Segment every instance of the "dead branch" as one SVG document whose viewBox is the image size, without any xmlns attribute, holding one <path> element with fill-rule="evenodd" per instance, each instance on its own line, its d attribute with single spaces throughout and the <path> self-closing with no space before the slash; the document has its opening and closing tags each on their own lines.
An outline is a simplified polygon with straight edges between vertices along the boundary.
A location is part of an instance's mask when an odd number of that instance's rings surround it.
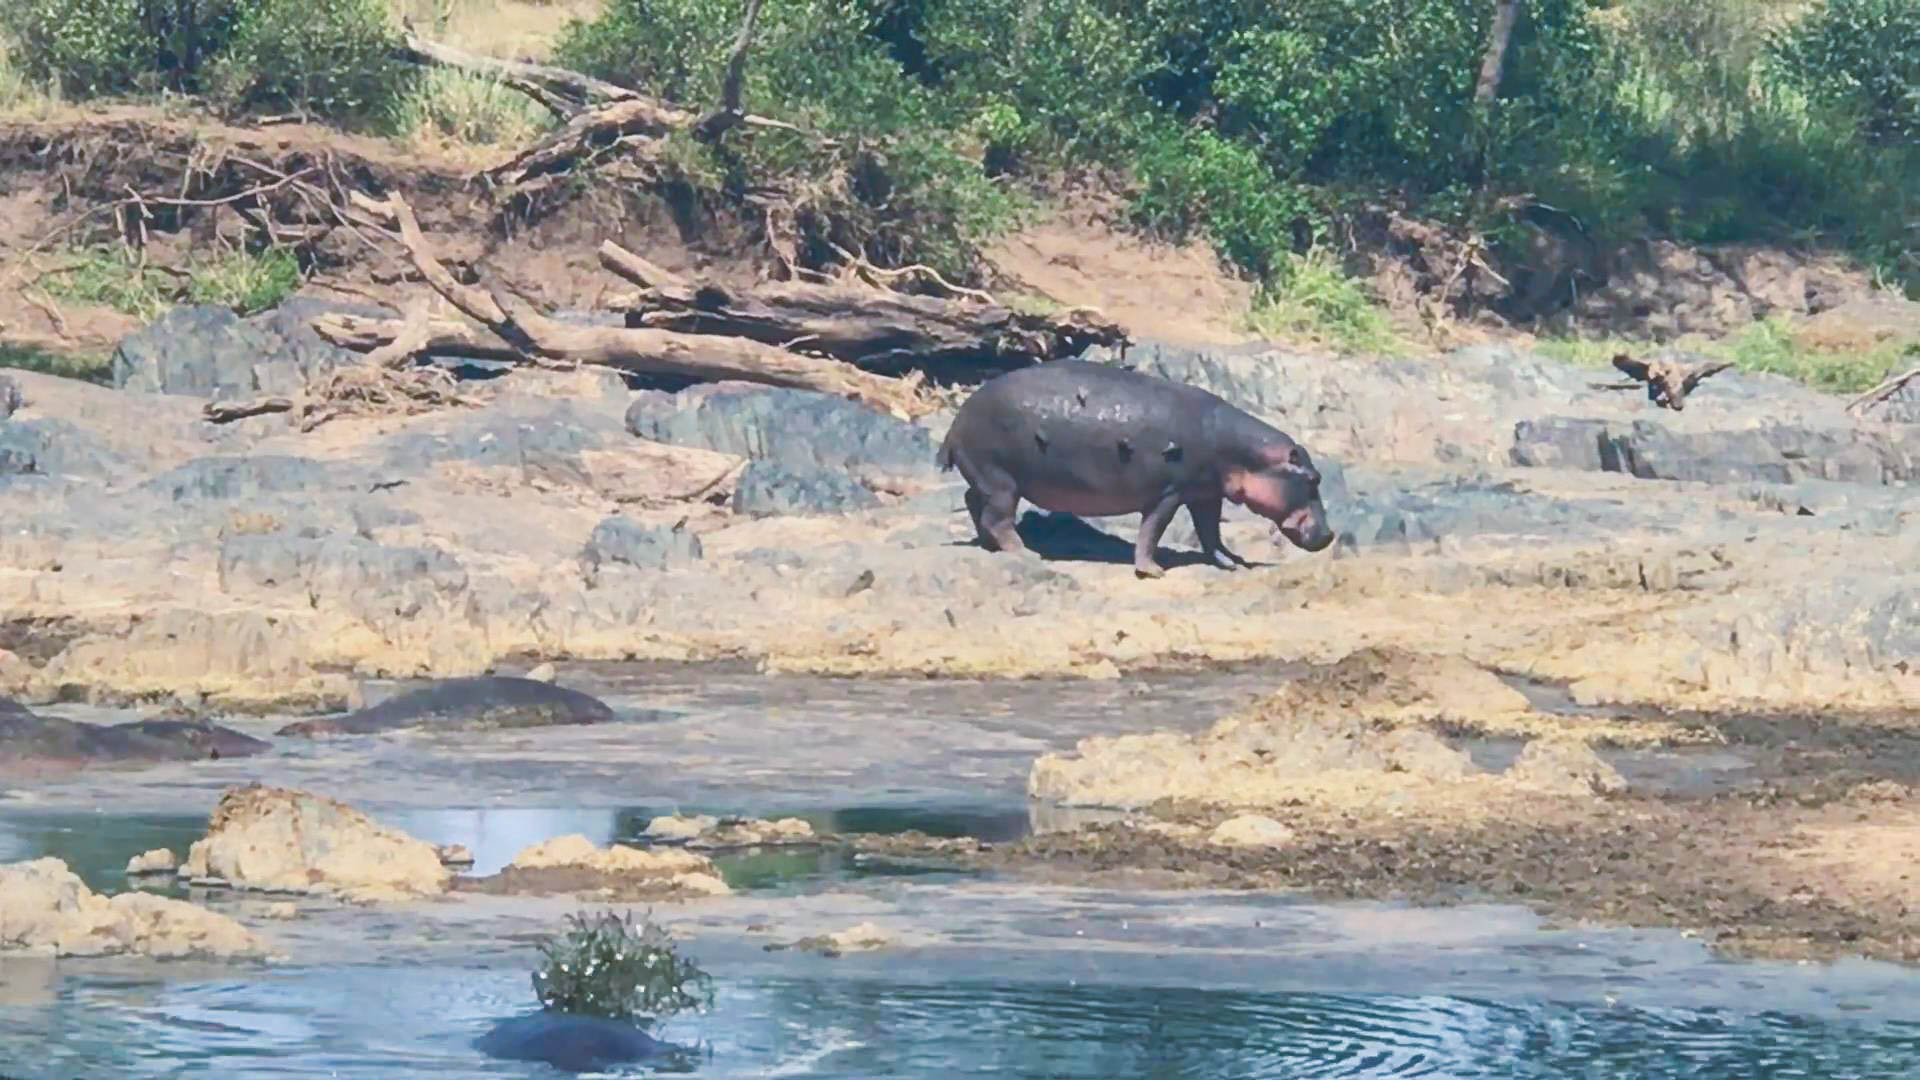
<svg viewBox="0 0 1920 1080">
<path fill-rule="evenodd" d="M 402 328 L 392 339 L 367 353 L 364 359 L 366 363 L 377 367 L 398 368 L 405 366 L 428 342 L 430 337 L 429 312 L 424 300 L 415 300 L 404 315 Z"/>
<path fill-rule="evenodd" d="M 203 407 L 203 417 L 211 423 L 223 424 L 255 416 L 293 411 L 296 407 L 294 399 L 283 397 L 268 397 L 238 401 L 209 401 Z"/>
<path fill-rule="evenodd" d="M 575 115 L 567 123 L 511 159 L 482 173 L 486 178 L 496 183 L 519 184 L 542 176 L 571 169 L 576 163 L 623 144 L 626 139 L 655 140 L 675 130 L 683 130 L 695 123 L 694 113 L 650 98 L 626 97 Z"/>
<path fill-rule="evenodd" d="M 1916 367 L 1903 373 L 1890 377 L 1875 387 L 1854 398 L 1846 407 L 1846 411 L 1851 414 L 1856 414 L 1868 406 L 1890 398 L 1910 383 L 1920 378 L 1920 367 Z"/>
<path fill-rule="evenodd" d="M 1058 316 L 1029 315 L 993 303 L 965 302 L 848 285 L 796 281 L 763 283 L 743 292 L 712 283 L 692 284 L 609 241 L 599 247 L 601 265 L 642 289 L 615 302 L 615 308 L 626 310 L 626 325 L 689 334 L 734 336 L 781 348 L 798 347 L 873 371 L 889 373 L 949 365 L 979 369 L 1010 368 L 1080 354 L 1088 345 L 1125 346 L 1125 330 L 1090 310 L 1075 309 Z"/>
<path fill-rule="evenodd" d="M 415 355 L 463 356 L 483 359 L 530 362 L 531 358 L 487 335 L 485 331 L 452 319 L 428 319 L 424 339 L 414 351 Z M 322 338 L 335 345 L 358 352 L 369 352 L 382 348 L 397 339 L 405 329 L 404 321 L 364 317 L 341 313 L 327 313 L 315 317 L 310 324 Z"/>
<path fill-rule="evenodd" d="M 397 193 L 380 202 L 356 192 L 352 201 L 363 212 L 396 228 L 416 270 L 448 301 L 527 357 L 575 364 L 588 363 L 643 374 L 686 376 L 706 380 L 738 379 L 854 397 L 886 411 L 913 415 L 923 403 L 915 385 L 875 375 L 835 360 L 797 354 L 750 338 L 698 336 L 656 328 L 580 326 L 558 323 L 517 302 L 511 310 L 488 290 L 459 284 L 431 252 L 410 207 Z"/>
<path fill-rule="evenodd" d="M 693 128 L 695 138 L 710 142 L 718 139 L 728 130 L 742 123 L 746 119 L 742 103 L 744 67 L 762 0 L 749 0 L 727 67 L 723 83 L 721 105 L 701 119 Z"/>
<path fill-rule="evenodd" d="M 566 69 L 520 61 L 481 56 L 420 37 L 408 23 L 404 28 L 401 55 L 406 59 L 427 66 L 439 66 L 498 79 L 505 85 L 528 95 L 563 119 L 568 119 L 591 105 L 638 96 L 625 88 Z"/>
</svg>

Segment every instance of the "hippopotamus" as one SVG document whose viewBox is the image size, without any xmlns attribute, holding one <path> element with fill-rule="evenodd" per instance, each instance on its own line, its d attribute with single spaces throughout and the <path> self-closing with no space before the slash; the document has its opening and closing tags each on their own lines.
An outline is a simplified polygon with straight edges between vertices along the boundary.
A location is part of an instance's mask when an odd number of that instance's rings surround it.
<svg viewBox="0 0 1920 1080">
<path fill-rule="evenodd" d="M 1181 506 L 1187 507 L 1205 558 L 1222 569 L 1251 565 L 1221 544 L 1219 529 L 1224 500 L 1231 500 L 1274 522 L 1290 543 L 1308 552 L 1320 552 L 1334 540 L 1319 493 L 1320 476 L 1308 451 L 1283 432 L 1203 389 L 1108 365 L 1064 359 L 1019 369 L 985 382 L 962 404 L 938 453 L 942 471 L 957 469 L 968 485 L 965 499 L 981 543 L 990 550 L 1017 551 L 1026 549 L 1015 529 L 1016 509 L 1023 498 L 1042 508 L 1086 517 L 1142 513 L 1133 566 L 1140 577 L 1160 577 L 1164 572 L 1154 559 L 1157 543 Z"/>
<path fill-rule="evenodd" d="M 145 719 L 105 726 L 40 715 L 9 699 L 0 697 L 0 763 L 11 766 L 105 763 L 143 763 L 202 760 L 252 756 L 272 749 L 270 744 L 235 730 L 200 720 Z"/>
<path fill-rule="evenodd" d="M 634 1062 L 661 1057 L 674 1057 L 679 1047 L 657 1040 L 632 1023 L 608 1018 L 545 1010 L 500 1021 L 474 1041 L 475 1048 L 488 1056 L 507 1060 L 541 1062 L 564 1072 L 595 1072 Z"/>
<path fill-rule="evenodd" d="M 276 731 L 279 736 L 364 735 L 413 728 L 452 730 L 496 729 L 605 723 L 615 719 L 612 709 L 600 700 L 582 692 L 536 680 L 505 676 L 476 676 L 445 679 L 350 713 L 290 723 Z"/>
</svg>

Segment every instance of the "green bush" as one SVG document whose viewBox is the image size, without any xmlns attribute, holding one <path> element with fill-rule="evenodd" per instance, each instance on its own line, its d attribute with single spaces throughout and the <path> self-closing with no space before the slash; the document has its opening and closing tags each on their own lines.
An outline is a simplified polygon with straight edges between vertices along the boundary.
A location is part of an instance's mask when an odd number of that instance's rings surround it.
<svg viewBox="0 0 1920 1080">
<path fill-rule="evenodd" d="M 645 1019 L 656 1024 L 676 1013 L 712 1004 L 711 978 L 691 960 L 678 954 L 668 934 L 648 919 L 636 925 L 631 916 L 604 912 L 591 916 L 583 913 L 568 916 L 569 930 L 541 944 L 542 966 L 532 974 L 533 989 L 542 1006 L 554 1011 L 619 1020 Z"/>
<path fill-rule="evenodd" d="M 338 120 L 360 122 L 391 115 L 396 100 L 408 91 L 418 69 L 397 57 L 398 36 L 384 0 L 246 0 L 228 43 L 216 62 L 213 79 L 220 96 L 232 106 L 250 109 L 295 110 Z"/>
<path fill-rule="evenodd" d="M 56 82 L 67 92 L 78 95 L 91 95 L 129 89 L 137 75 L 154 69 L 154 49 L 147 35 L 144 0 L 20 0 L 5 7 L 4 27 L 17 43 L 16 58 L 32 78 Z"/>
<path fill-rule="evenodd" d="M 238 12 L 234 0 L 19 0 L 0 9 L 0 25 L 18 44 L 16 60 L 37 80 L 57 82 L 64 91 L 80 96 L 158 88 L 190 92 L 199 90 L 205 63 L 228 39 Z"/>
<path fill-rule="evenodd" d="M 802 256 L 817 264 L 839 247 L 885 264 L 922 262 L 953 276 L 971 271 L 976 243 L 1011 221 L 1018 202 L 987 179 L 978 157 L 961 148 L 928 89 L 906 74 L 882 42 L 869 35 L 870 14 L 854 0 L 792 0 L 763 7 L 742 91 L 748 110 L 796 124 L 809 135 L 765 130 L 730 139 L 720 148 L 681 144 L 668 159 L 693 188 L 738 201 L 756 186 L 778 185 L 791 201 Z M 718 103 L 725 64 L 745 6 L 744 0 L 613 0 L 599 17 L 568 26 L 555 49 L 561 63 L 611 81 L 701 108 Z"/>
<path fill-rule="evenodd" d="M 1911 144 L 1920 137 L 1920 5 L 1911 0 L 1823 0 L 1774 35 L 1769 51 L 1788 79 L 1820 104 L 1859 115 L 1870 140 L 1880 145 Z"/>
</svg>

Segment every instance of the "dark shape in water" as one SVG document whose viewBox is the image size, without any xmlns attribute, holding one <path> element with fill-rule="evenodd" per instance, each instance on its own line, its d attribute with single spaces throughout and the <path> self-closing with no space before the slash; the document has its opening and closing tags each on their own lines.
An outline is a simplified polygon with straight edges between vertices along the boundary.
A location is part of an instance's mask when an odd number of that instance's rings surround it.
<svg viewBox="0 0 1920 1080">
<path fill-rule="evenodd" d="M 477 676 L 442 680 L 353 712 L 292 723 L 278 730 L 280 736 L 309 736 L 325 734 L 371 734 L 411 728 L 458 730 L 537 727 L 603 723 L 614 719 L 610 706 L 585 693 L 536 680 L 503 676 Z"/>
<path fill-rule="evenodd" d="M 474 1048 L 489 1056 L 506 1060 L 543 1062 L 558 1069 L 575 1072 L 599 1071 L 614 1066 L 664 1056 L 680 1048 L 653 1038 L 631 1022 L 544 1010 L 535 1013 L 503 1020 L 475 1041 Z"/>
<path fill-rule="evenodd" d="M 142 762 L 203 760 L 250 756 L 270 750 L 270 744 L 235 730 L 203 721 L 151 719 L 104 726 L 39 715 L 10 699 L 0 698 L 0 755 L 13 764 L 34 761 L 60 761 L 78 764 L 97 761 Z"/>
</svg>

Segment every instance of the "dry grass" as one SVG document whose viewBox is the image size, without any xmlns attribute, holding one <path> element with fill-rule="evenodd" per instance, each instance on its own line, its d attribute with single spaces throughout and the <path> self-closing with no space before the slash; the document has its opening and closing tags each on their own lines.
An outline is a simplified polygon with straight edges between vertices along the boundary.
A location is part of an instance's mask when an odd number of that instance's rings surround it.
<svg viewBox="0 0 1920 1080">
<path fill-rule="evenodd" d="M 457 47 L 482 54 L 537 61 L 547 60 L 561 28 L 572 19 L 593 17 L 603 8 L 603 0 L 392 0 L 396 15 L 410 20 L 421 33 Z"/>
</svg>

